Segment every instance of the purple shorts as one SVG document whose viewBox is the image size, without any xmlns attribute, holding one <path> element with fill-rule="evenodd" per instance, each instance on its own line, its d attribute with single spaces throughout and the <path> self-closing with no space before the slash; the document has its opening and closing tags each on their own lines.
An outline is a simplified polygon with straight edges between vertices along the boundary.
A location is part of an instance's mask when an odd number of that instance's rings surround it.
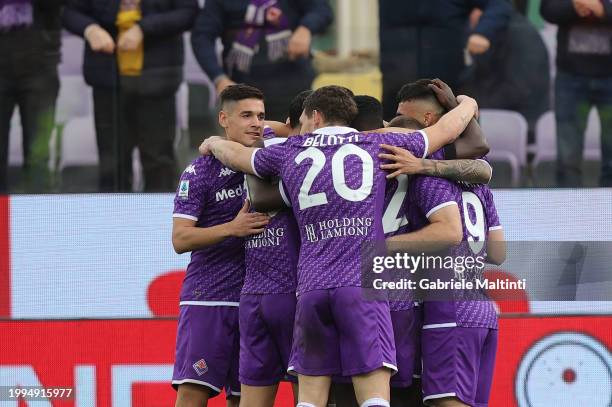
<svg viewBox="0 0 612 407">
<path fill-rule="evenodd" d="M 420 374 L 420 362 L 421 358 L 420 351 L 420 337 L 422 324 L 420 307 L 413 307 L 412 309 L 400 311 L 391 311 L 391 317 L 393 328 L 396 350 L 396 354 L 398 373 L 392 376 L 390 383 L 392 387 L 408 387 L 412 385 L 413 377 Z"/>
<path fill-rule="evenodd" d="M 282 380 L 288 379 L 287 370 L 291 350 L 296 303 L 296 293 L 286 294 L 268 294 L 264 295 L 250 294 L 241 294 L 239 311 L 240 327 L 240 360 L 239 377 L 241 383 L 251 386 L 268 386 L 276 384 Z M 295 377 L 291 377 L 289 381 L 295 381 Z"/>
<path fill-rule="evenodd" d="M 341 287 L 332 289 L 314 290 L 299 295 L 297 302 L 294 336 L 289 372 L 312 376 L 352 376 L 371 372 L 384 366 L 397 372 L 393 334 L 388 301 L 371 301 L 364 299 L 361 287 Z"/>
<path fill-rule="evenodd" d="M 423 369 L 422 381 L 424 401 L 427 405 L 427 400 L 446 397 L 458 397 L 463 403 L 476 407 L 487 407 L 493 377 L 498 333 L 496 329 L 469 327 L 428 328 L 422 331 L 422 347 Z"/>
<path fill-rule="evenodd" d="M 240 396 L 240 383 L 238 377 L 239 353 L 239 340 L 238 307 L 230 306 L 216 306 L 182 305 L 180 309 L 176 346 L 175 361 L 172 382 L 173 388 L 178 389 L 178 385 L 185 383 L 199 384 L 210 389 L 210 397 L 217 396 L 224 387 L 227 395 Z"/>
</svg>

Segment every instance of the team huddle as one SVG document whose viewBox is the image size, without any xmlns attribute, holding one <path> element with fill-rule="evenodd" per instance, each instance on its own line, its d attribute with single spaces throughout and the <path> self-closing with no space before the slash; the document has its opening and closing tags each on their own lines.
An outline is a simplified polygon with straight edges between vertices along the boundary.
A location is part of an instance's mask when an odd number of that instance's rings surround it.
<svg viewBox="0 0 612 407">
<path fill-rule="evenodd" d="M 265 122 L 264 94 L 248 85 L 232 85 L 222 92 L 219 120 L 226 137 L 209 137 L 200 148 L 202 156 L 193 161 L 181 176 L 174 203 L 172 242 L 177 253 L 192 252 L 181 294 L 173 383 L 178 392 L 176 406 L 203 406 L 225 388 L 228 406 L 273 407 L 279 381 L 293 381 L 297 407 L 354 406 L 366 407 L 413 406 L 488 406 L 497 342 L 497 316 L 492 303 L 485 299 L 418 301 L 406 292 L 396 298 L 366 295 L 362 271 L 364 246 L 399 245 L 418 247 L 426 242 L 429 249 L 463 251 L 467 249 L 498 265 L 506 259 L 502 231 L 488 183 L 492 171 L 485 157 L 489 148 L 477 122 L 477 103 L 467 96 L 454 96 L 446 84 L 438 80 L 421 80 L 404 86 L 398 96 L 398 116 L 389 123 L 383 122 L 381 104 L 370 96 L 356 96 L 348 89 L 334 85 L 300 93 L 290 104 L 287 123 Z"/>
</svg>

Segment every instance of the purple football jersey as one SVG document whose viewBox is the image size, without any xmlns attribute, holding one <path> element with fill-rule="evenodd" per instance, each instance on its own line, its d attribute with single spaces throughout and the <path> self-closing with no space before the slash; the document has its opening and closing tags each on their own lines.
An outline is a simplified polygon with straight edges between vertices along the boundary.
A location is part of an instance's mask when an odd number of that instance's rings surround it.
<svg viewBox="0 0 612 407">
<path fill-rule="evenodd" d="M 281 294 L 295 292 L 297 281 L 297 266 L 299 250 L 299 233 L 295 219 L 290 208 L 274 213 L 270 213 L 271 217 L 270 222 L 262 233 L 245 238 L 245 259 L 246 271 L 244 285 L 242 289 L 242 294 Z"/>
<path fill-rule="evenodd" d="M 420 176 L 416 176 L 411 179 L 409 187 L 409 197 L 408 216 L 411 230 L 418 230 L 430 223 L 427 218 L 437 210 L 449 205 L 458 205 L 463 225 L 463 242 L 467 242 L 456 248 L 452 254 L 456 256 L 486 256 L 486 247 L 485 242 L 487 231 L 501 227 L 490 188 L 484 185 L 476 185 L 470 186 L 456 183 L 440 178 Z M 492 302 L 485 300 L 472 301 L 460 299 L 452 302 L 434 301 L 426 304 L 425 325 L 455 323 L 459 326 L 470 327 L 497 328 L 497 317 Z M 470 275 L 467 271 L 464 277 L 468 280 L 482 277 L 475 275 Z M 454 320 L 448 320 L 450 314 L 448 306 L 454 308 Z M 482 269 L 473 268 L 472 273 L 482 272 Z M 474 295 L 478 293 L 474 290 L 466 295 Z"/>
<path fill-rule="evenodd" d="M 271 127 L 267 126 L 265 126 L 263 130 L 262 138 L 265 140 L 270 139 L 276 137 L 276 135 L 274 131 Z"/>
<path fill-rule="evenodd" d="M 250 236 L 245 239 L 245 262 L 246 268 L 245 281 L 242 290 L 242 294 L 282 294 L 295 292 L 297 283 L 297 266 L 300 244 L 298 227 L 292 212 L 289 208 L 269 214 L 271 218 L 269 223 L 261 234 Z M 267 126 L 264 132 L 264 138 L 267 131 L 269 137 L 265 139 L 265 146 L 286 142 L 287 138 L 276 138 L 274 132 Z"/>
<path fill-rule="evenodd" d="M 229 222 L 236 216 L 243 204 L 244 184 L 244 175 L 228 168 L 212 156 L 198 157 L 186 168 L 181 176 L 174 202 L 174 217 L 195 220 L 198 227 L 209 227 Z M 193 251 L 181 291 L 180 300 L 182 304 L 214 301 L 239 302 L 240 294 L 244 276 L 244 239 L 231 237 L 219 243 Z"/>
<path fill-rule="evenodd" d="M 408 233 L 410 229 L 408 222 L 407 216 L 409 201 L 408 191 L 409 181 L 408 175 L 403 174 L 393 179 L 388 180 L 385 196 L 385 211 L 383 215 L 383 227 L 386 238 L 397 235 Z M 400 291 L 394 291 L 389 294 L 390 307 L 391 311 L 403 311 L 411 309 L 414 305 L 415 301 L 413 293 L 408 290 L 402 290 Z M 426 157 L 429 159 L 444 160 L 444 149 L 440 149 Z"/>
<path fill-rule="evenodd" d="M 298 266 L 298 293 L 319 289 L 354 286 L 361 286 L 361 245 L 366 242 L 384 241 L 382 222 L 385 192 L 385 172 L 379 169 L 381 162 L 378 156 L 381 142 L 402 147 L 423 158 L 427 151 L 427 140 L 424 133 L 402 134 L 393 133 L 381 134 L 363 134 L 347 127 L 327 127 L 310 134 L 289 137 L 285 143 L 257 150 L 252 157 L 253 167 L 259 177 L 281 176 L 285 196 L 291 204 L 300 230 L 301 244 Z"/>
<path fill-rule="evenodd" d="M 385 238 L 410 232 L 406 214 L 408 201 L 408 193 L 407 195 L 409 180 L 408 175 L 403 174 L 395 178 L 387 181 L 384 202 L 384 210 L 382 220 Z M 391 311 L 404 311 L 413 308 L 415 299 L 413 294 L 408 290 L 396 290 L 389 293 L 389 303 Z"/>
</svg>

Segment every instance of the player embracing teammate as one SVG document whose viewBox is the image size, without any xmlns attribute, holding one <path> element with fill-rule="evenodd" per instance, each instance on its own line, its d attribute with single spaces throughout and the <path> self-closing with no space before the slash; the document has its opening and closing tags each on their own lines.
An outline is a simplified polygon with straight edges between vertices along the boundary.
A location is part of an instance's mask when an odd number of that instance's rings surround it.
<svg viewBox="0 0 612 407">
<path fill-rule="evenodd" d="M 235 310 L 217 317 L 218 327 L 228 325 L 224 346 L 240 337 L 240 379 L 249 394 L 240 404 L 249 407 L 268 406 L 273 403 L 276 386 L 283 377 L 285 367 L 299 378 L 298 407 L 326 406 L 332 376 L 351 377 L 358 405 L 362 407 L 387 407 L 391 398 L 389 381 L 399 366 L 396 356 L 397 327 L 409 325 L 412 332 L 418 331 L 418 318 L 412 313 L 396 313 L 399 321 L 392 321 L 389 303 L 386 299 L 365 299 L 361 285 L 361 250 L 364 245 L 379 243 L 392 234 L 388 225 L 407 226 L 402 220 L 414 216 L 410 208 L 419 206 L 404 174 L 416 173 L 415 162 L 451 143 L 468 127 L 478 108 L 474 100 L 464 96 L 457 98 L 457 105 L 429 126 L 417 131 L 390 129 L 367 133 L 349 127 L 358 112 L 352 93 L 345 88 L 329 86 L 314 91 L 305 101 L 300 121 L 302 134 L 262 149 L 252 148 L 263 132 L 263 101 L 247 91 L 248 97 L 222 106 L 231 113 L 225 116 L 226 139 L 212 137 L 203 144 L 204 151 L 213 155 L 195 160 L 193 173 L 201 169 L 206 186 L 193 204 L 193 211 L 178 209 L 182 198 L 187 202 L 195 181 L 190 167 L 183 173 L 175 201 L 175 216 L 195 223 L 180 226 L 207 228 L 201 213 L 212 206 L 207 200 L 222 196 L 238 198 L 224 215 L 228 223 L 241 221 L 242 229 L 234 228 L 234 236 L 253 235 L 246 240 L 247 280 L 240 295 L 240 287 L 225 299 L 210 299 L 219 307 L 234 307 L 240 303 L 240 336 L 235 321 L 238 315 Z M 177 405 L 181 399 L 181 384 L 196 384 L 208 396 L 216 394 L 223 385 L 232 394 L 239 395 L 230 379 L 235 368 L 224 369 L 228 375 L 214 383 L 189 376 L 213 369 L 205 348 L 215 349 L 215 336 L 208 331 L 204 338 L 191 338 L 189 345 L 183 347 L 181 334 L 194 335 L 181 326 L 194 319 L 183 316 L 197 300 L 182 298 L 185 292 L 208 296 L 216 286 L 244 275 L 244 263 L 223 276 L 218 272 L 225 262 L 238 262 L 243 242 L 233 242 L 233 253 L 223 251 L 235 240 L 226 233 L 211 239 L 196 239 L 176 251 L 217 249 L 221 262 L 207 258 L 217 268 L 208 274 L 188 271 L 182 293 L 174 383 L 180 384 Z M 263 178 L 280 177 L 279 189 L 290 209 L 269 216 L 240 209 L 242 190 L 237 194 L 243 172 Z M 420 168 L 423 173 L 473 181 L 475 169 L 458 162 L 449 173 L 430 163 L 436 170 Z M 211 174 L 218 170 L 236 178 L 233 193 L 222 191 Z M 288 366 L 282 366 L 287 357 L 277 352 L 287 348 L 287 322 L 292 316 L 294 306 L 295 312 L 292 347 Z M 383 168 L 387 158 L 393 159 L 395 175 L 402 175 L 390 190 Z M 184 361 L 182 348 L 198 348 L 203 360 Z M 235 345 L 225 355 L 225 364 L 237 362 Z M 452 149 L 454 156 L 463 157 L 465 149 L 460 143 Z M 291 232 L 295 229 L 284 221 L 296 222 L 299 238 Z M 198 160 L 209 160 L 209 167 L 198 168 Z M 406 337 L 404 341 L 413 347 L 417 340 Z M 429 397 L 426 387 L 426 399 L 447 402 L 438 397 Z M 405 310 L 411 310 L 413 301 L 407 299 Z M 382 156 L 381 144 L 387 145 L 387 154 Z M 400 321 L 405 314 L 411 321 Z M 243 90 L 252 88 L 236 84 Z M 215 216 L 216 226 L 222 218 Z M 281 347 L 276 338 L 283 338 Z"/>
</svg>

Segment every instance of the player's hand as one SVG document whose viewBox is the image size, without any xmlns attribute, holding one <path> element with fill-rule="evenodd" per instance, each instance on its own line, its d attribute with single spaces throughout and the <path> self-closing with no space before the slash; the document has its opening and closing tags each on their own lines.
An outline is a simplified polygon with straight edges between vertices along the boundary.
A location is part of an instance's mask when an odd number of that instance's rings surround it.
<svg viewBox="0 0 612 407">
<path fill-rule="evenodd" d="M 143 40 L 144 35 L 139 25 L 137 23 L 119 36 L 117 46 L 119 50 L 126 51 L 134 51 L 139 47 Z"/>
<path fill-rule="evenodd" d="M 289 59 L 294 60 L 303 57 L 305 58 L 309 56 L 310 52 L 310 48 L 312 36 L 310 30 L 303 26 L 299 26 L 293 33 L 289 41 L 287 50 Z"/>
<path fill-rule="evenodd" d="M 97 24 L 91 24 L 86 28 L 84 32 L 84 36 L 87 41 L 94 52 L 101 52 L 111 54 L 115 51 L 115 43 L 113 39 L 109 33 Z"/>
<path fill-rule="evenodd" d="M 472 105 L 474 109 L 474 117 L 477 118 L 479 114 L 478 109 L 478 105 L 475 99 L 470 97 L 466 95 L 460 95 L 456 97 L 457 101 L 459 104 L 464 103 L 468 103 Z"/>
<path fill-rule="evenodd" d="M 207 155 L 212 155 L 211 144 L 218 140 L 222 140 L 224 138 L 217 136 L 210 136 L 201 143 L 198 149 L 200 154 L 204 156 Z"/>
<path fill-rule="evenodd" d="M 487 38 L 480 34 L 470 34 L 467 45 L 467 49 L 471 55 L 477 55 L 485 53 L 490 47 L 490 42 Z"/>
<path fill-rule="evenodd" d="M 420 174 L 423 170 L 423 159 L 416 158 L 412 153 L 402 148 L 385 144 L 380 144 L 381 148 L 388 151 L 388 153 L 379 153 L 379 158 L 390 161 L 390 163 L 382 164 L 379 168 L 389 171 L 393 171 L 385 177 L 388 179 L 394 178 L 402 174 Z"/>
<path fill-rule="evenodd" d="M 436 97 L 440 103 L 445 109 L 450 110 L 456 107 L 458 104 L 457 100 L 452 90 L 446 83 L 441 80 L 436 78 L 432 80 L 431 84 L 429 84 L 429 88 L 435 93 Z"/>
<path fill-rule="evenodd" d="M 249 213 L 250 203 L 248 199 L 246 199 L 241 209 L 233 220 L 228 223 L 229 229 L 231 235 L 237 237 L 244 237 L 255 234 L 261 233 L 265 230 L 265 226 L 269 223 L 269 216 L 260 212 Z"/>
</svg>

